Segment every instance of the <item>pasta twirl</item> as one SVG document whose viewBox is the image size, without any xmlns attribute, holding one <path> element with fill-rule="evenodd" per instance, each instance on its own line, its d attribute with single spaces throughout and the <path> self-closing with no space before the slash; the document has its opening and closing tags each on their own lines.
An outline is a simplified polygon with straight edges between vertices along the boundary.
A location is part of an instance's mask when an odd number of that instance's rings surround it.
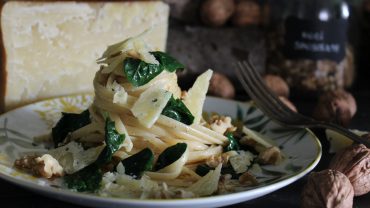
<svg viewBox="0 0 370 208">
<path fill-rule="evenodd" d="M 260 143 L 254 151 L 262 152 L 273 145 L 261 138 L 256 138 L 258 134 L 244 127 L 237 133 L 229 118 L 215 114 L 210 121 L 206 122 L 200 117 L 212 70 L 208 70 L 196 80 L 188 94 L 179 88 L 175 71 L 185 67 L 175 59 L 164 52 L 154 51 L 138 36 L 108 47 L 101 58 L 96 62 L 100 65 L 93 82 L 95 93 L 94 101 L 88 110 L 88 114 L 71 114 L 65 113 L 52 130 L 51 136 L 56 148 L 48 153 L 58 152 L 58 162 L 65 170 L 64 183 L 67 188 L 83 192 L 91 192 L 118 197 L 155 198 L 182 198 L 203 196 L 217 194 L 220 181 L 224 182 L 226 177 L 233 181 L 229 184 L 236 184 L 240 175 L 250 168 L 246 166 L 258 165 L 258 157 L 247 151 Z M 15 163 L 18 168 L 25 169 L 26 165 L 18 165 L 27 160 L 19 160 Z M 71 153 L 67 145 L 72 144 L 79 153 Z M 244 159 L 239 155 L 248 155 L 247 161 L 237 162 Z M 90 155 L 89 160 L 84 159 L 84 155 Z M 244 168 L 239 165 L 247 164 Z M 71 158 L 68 154 L 75 155 Z"/>
</svg>

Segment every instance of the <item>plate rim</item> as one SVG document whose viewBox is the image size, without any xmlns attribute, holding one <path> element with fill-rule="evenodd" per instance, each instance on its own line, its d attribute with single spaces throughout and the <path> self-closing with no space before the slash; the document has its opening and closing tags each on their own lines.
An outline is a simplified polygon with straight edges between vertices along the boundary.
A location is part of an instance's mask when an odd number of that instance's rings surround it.
<svg viewBox="0 0 370 208">
<path fill-rule="evenodd" d="M 303 128 L 310 134 L 310 138 L 316 147 L 317 153 L 314 160 L 313 160 L 304 168 L 287 177 L 277 180 L 275 183 L 248 190 L 218 195 L 194 198 L 164 199 L 132 199 L 109 196 L 103 196 L 86 193 L 80 193 L 69 190 L 36 184 L 21 178 L 16 178 L 0 172 L 0 178 L 11 183 L 46 196 L 61 200 L 79 204 L 81 205 L 85 205 L 97 202 L 101 204 L 131 205 L 132 206 L 179 206 L 179 203 L 187 202 L 192 204 L 187 205 L 210 205 L 210 203 L 222 202 L 221 206 L 233 204 L 249 200 L 247 197 L 243 201 L 243 196 L 252 193 L 259 196 L 252 198 L 257 198 L 270 193 L 286 186 L 298 180 L 307 174 L 316 167 L 322 156 L 322 146 L 318 137 L 308 128 Z M 77 93 L 72 95 L 60 96 L 46 99 L 18 107 L 4 113 L 0 114 L 0 118 L 20 109 L 52 100 L 55 100 L 69 97 L 84 96 L 94 96 L 94 93 Z M 206 96 L 212 99 L 236 103 L 239 104 L 244 105 L 249 101 L 244 102 L 240 101 L 227 99 L 211 96 Z M 6 168 L 12 168 L 1 164 L 0 165 Z"/>
</svg>

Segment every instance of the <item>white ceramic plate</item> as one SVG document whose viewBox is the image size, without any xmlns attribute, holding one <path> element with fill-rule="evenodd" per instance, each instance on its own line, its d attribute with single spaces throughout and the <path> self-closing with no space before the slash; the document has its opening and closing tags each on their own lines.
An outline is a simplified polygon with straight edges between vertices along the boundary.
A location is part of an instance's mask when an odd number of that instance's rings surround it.
<svg viewBox="0 0 370 208">
<path fill-rule="evenodd" d="M 314 168 L 321 158 L 321 145 L 317 138 L 308 129 L 289 129 L 278 125 L 265 116 L 254 106 L 249 103 L 243 103 L 216 98 L 208 97 L 204 107 L 205 111 L 228 115 L 241 120 L 248 127 L 258 131 L 275 142 L 281 148 L 287 159 L 281 164 L 277 166 L 262 166 L 263 170 L 257 177 L 261 185 L 241 190 L 235 193 L 200 198 L 188 199 L 154 200 L 129 199 L 102 197 L 90 194 L 72 192 L 66 189 L 58 188 L 61 180 L 50 181 L 45 179 L 36 178 L 18 171 L 12 168 L 14 160 L 27 153 L 41 151 L 43 147 L 33 143 L 32 138 L 48 132 L 59 118 L 61 112 L 79 112 L 87 108 L 93 100 L 92 95 L 75 95 L 36 103 L 11 111 L 0 116 L 0 178 L 48 196 L 62 200 L 83 205 L 97 207 L 188 207 L 215 207 L 228 205 L 253 199 L 267 194 L 290 184 L 302 177 Z"/>
</svg>

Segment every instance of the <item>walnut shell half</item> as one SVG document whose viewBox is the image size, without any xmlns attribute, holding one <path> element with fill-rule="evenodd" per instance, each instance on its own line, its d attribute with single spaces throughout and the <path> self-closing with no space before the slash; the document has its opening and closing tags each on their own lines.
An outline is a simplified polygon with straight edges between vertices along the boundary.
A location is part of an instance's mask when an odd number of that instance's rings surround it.
<svg viewBox="0 0 370 208">
<path fill-rule="evenodd" d="M 321 207 L 332 208 L 352 208 L 353 202 L 354 193 L 353 188 L 349 180 L 345 175 L 338 171 L 329 169 L 319 172 L 313 172 L 309 175 L 307 183 L 304 188 L 302 195 L 302 208 L 317 208 Z"/>
<path fill-rule="evenodd" d="M 359 196 L 370 192 L 370 150 L 365 145 L 361 144 L 357 144 L 348 147 L 337 153 L 332 160 L 329 166 L 329 168 L 339 171 L 346 175 L 352 184 L 354 191 L 355 196 Z"/>
</svg>

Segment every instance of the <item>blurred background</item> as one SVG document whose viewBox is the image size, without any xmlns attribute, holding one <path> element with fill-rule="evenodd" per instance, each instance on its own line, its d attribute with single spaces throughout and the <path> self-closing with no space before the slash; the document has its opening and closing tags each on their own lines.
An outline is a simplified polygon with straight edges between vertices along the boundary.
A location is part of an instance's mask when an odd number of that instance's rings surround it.
<svg viewBox="0 0 370 208">
<path fill-rule="evenodd" d="M 197 74 L 209 68 L 226 75 L 233 83 L 237 83 L 233 76 L 233 64 L 238 60 L 250 58 L 261 73 L 268 73 L 277 74 L 283 77 L 294 91 L 300 92 L 305 91 L 307 95 L 319 93 L 337 88 L 342 88 L 355 90 L 360 89 L 369 89 L 370 84 L 367 80 L 370 74 L 370 40 L 370 0 L 353 0 L 349 1 L 333 0 L 318 1 L 314 0 L 208 0 L 201 1 L 187 0 L 164 0 L 171 6 L 171 14 L 167 50 L 189 67 L 183 74 L 191 79 L 192 74 Z M 295 41 L 294 37 L 286 38 L 300 31 L 286 31 L 287 21 L 295 17 L 298 22 L 292 23 L 300 25 L 299 21 L 306 21 L 300 30 L 310 28 L 314 31 L 324 30 L 327 39 L 315 42 L 332 44 L 334 42 L 344 47 L 341 57 L 328 57 L 321 53 L 301 54 L 296 57 L 290 57 L 285 54 L 284 48 Z M 294 24 L 291 28 L 297 28 Z M 236 84 L 237 91 L 240 90 Z"/>
</svg>

